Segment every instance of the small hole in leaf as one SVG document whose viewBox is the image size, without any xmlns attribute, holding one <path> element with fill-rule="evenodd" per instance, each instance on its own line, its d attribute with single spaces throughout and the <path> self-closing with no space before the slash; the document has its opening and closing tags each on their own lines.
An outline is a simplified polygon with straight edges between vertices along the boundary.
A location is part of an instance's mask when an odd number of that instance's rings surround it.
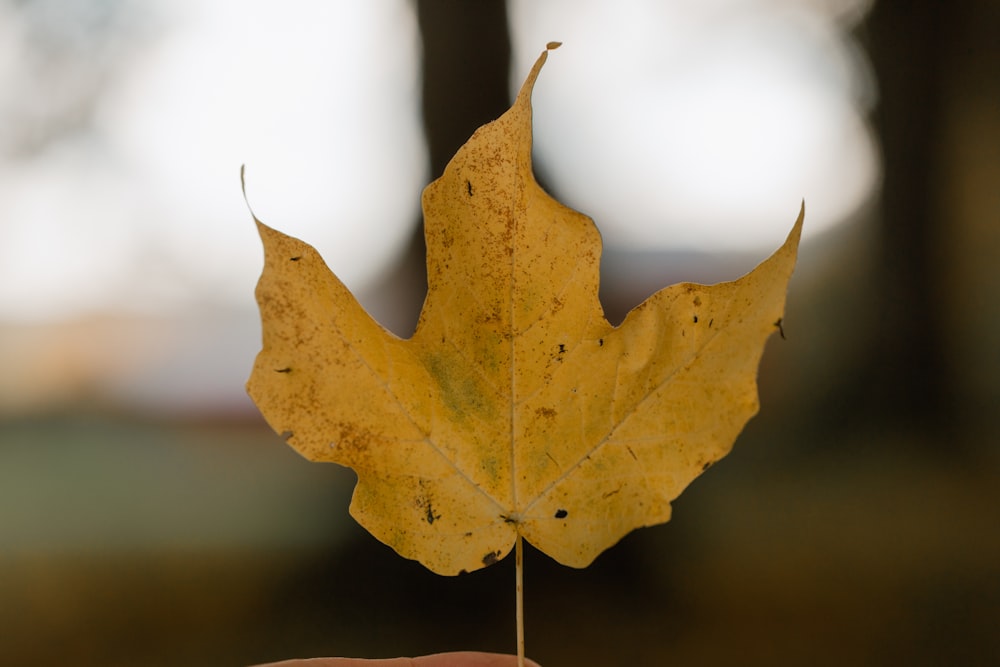
<svg viewBox="0 0 1000 667">
<path fill-rule="evenodd" d="M 568 511 L 564 509 L 560 509 L 558 510 L 557 510 L 554 516 L 558 519 L 562 519 L 567 517 L 568 515 Z"/>
</svg>

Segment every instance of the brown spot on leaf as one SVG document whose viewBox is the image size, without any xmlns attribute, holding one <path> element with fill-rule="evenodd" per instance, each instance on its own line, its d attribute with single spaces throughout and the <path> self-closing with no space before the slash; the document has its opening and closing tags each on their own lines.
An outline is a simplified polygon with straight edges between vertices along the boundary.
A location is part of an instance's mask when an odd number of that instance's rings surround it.
<svg viewBox="0 0 1000 667">
<path fill-rule="evenodd" d="M 557 519 L 562 519 L 567 517 L 568 515 L 568 511 L 564 509 L 558 509 L 555 514 L 554 517 Z"/>
<path fill-rule="evenodd" d="M 543 417 L 549 419 L 553 419 L 557 416 L 557 411 L 550 407 L 541 407 L 535 410 L 535 414 L 540 417 Z"/>
<path fill-rule="evenodd" d="M 495 564 L 498 560 L 501 551 L 491 551 L 484 555 L 482 559 L 483 566 L 489 566 Z"/>
</svg>

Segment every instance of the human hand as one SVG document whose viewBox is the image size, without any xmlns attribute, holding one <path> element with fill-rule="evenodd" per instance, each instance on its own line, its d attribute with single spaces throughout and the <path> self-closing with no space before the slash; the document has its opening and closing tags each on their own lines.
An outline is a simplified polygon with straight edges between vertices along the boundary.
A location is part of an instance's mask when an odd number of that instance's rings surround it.
<svg viewBox="0 0 1000 667">
<path fill-rule="evenodd" d="M 476 652 L 453 652 L 410 658 L 375 659 L 343 658 L 322 658 L 289 660 L 265 665 L 260 665 L 256 667 L 517 667 L 517 656 Z M 524 665 L 532 667 L 541 667 L 533 661 L 527 659 Z"/>
</svg>

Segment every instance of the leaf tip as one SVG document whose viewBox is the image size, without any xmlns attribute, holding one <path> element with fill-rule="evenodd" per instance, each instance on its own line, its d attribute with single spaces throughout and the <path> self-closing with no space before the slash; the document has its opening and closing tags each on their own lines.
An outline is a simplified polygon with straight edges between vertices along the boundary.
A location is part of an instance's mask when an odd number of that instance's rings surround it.
<svg viewBox="0 0 1000 667">
<path fill-rule="evenodd" d="M 546 46 L 537 59 L 528 75 L 519 92 L 517 102 L 525 104 L 529 104 L 530 95 L 538 75 L 547 58 L 549 51 L 560 47 L 563 42 L 555 41 L 548 41 Z"/>
<path fill-rule="evenodd" d="M 249 202 L 247 194 L 245 176 L 246 166 L 245 163 L 240 166 L 240 173 L 241 189 L 245 203 L 253 219 L 259 228 L 262 224 L 254 212 Z"/>
<path fill-rule="evenodd" d="M 803 198 L 800 207 L 800 211 L 794 224 L 786 240 L 785 245 L 797 249 L 801 237 L 801 233 L 804 221 L 805 211 L 805 203 Z"/>
</svg>

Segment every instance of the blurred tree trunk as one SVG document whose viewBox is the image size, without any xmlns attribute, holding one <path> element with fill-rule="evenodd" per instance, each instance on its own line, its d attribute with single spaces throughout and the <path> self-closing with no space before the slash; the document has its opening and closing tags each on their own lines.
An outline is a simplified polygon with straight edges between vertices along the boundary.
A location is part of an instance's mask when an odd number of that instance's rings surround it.
<svg viewBox="0 0 1000 667">
<path fill-rule="evenodd" d="M 423 45 L 422 89 L 423 93 L 422 108 L 433 178 L 437 178 L 453 155 L 478 127 L 499 117 L 510 106 L 509 85 L 510 41 L 506 8 L 504 0 L 478 0 L 474 2 L 459 0 L 417 0 L 416 4 Z"/>
<path fill-rule="evenodd" d="M 440 176 L 449 160 L 478 127 L 501 116 L 510 105 L 509 84 L 510 40 L 505 0 L 416 0 L 415 4 L 422 42 L 422 110 L 432 178 Z M 426 288 L 425 249 L 422 222 L 414 233 L 405 256 L 380 288 L 394 293 L 394 311 L 385 325 L 401 336 L 412 334 Z"/>
<path fill-rule="evenodd" d="M 945 353 L 945 315 L 942 273 L 946 257 L 942 250 L 946 231 L 940 194 L 943 117 L 950 57 L 961 46 L 955 26 L 960 3 L 917 0 L 910 2 L 877 2 L 867 22 L 869 49 L 879 83 L 880 96 L 875 118 L 884 158 L 884 183 L 882 187 L 878 285 L 881 317 L 869 366 L 872 373 L 861 390 L 868 393 L 859 403 L 876 412 L 868 415 L 881 422 L 937 430 L 949 427 L 953 412 L 951 375 Z"/>
</svg>

